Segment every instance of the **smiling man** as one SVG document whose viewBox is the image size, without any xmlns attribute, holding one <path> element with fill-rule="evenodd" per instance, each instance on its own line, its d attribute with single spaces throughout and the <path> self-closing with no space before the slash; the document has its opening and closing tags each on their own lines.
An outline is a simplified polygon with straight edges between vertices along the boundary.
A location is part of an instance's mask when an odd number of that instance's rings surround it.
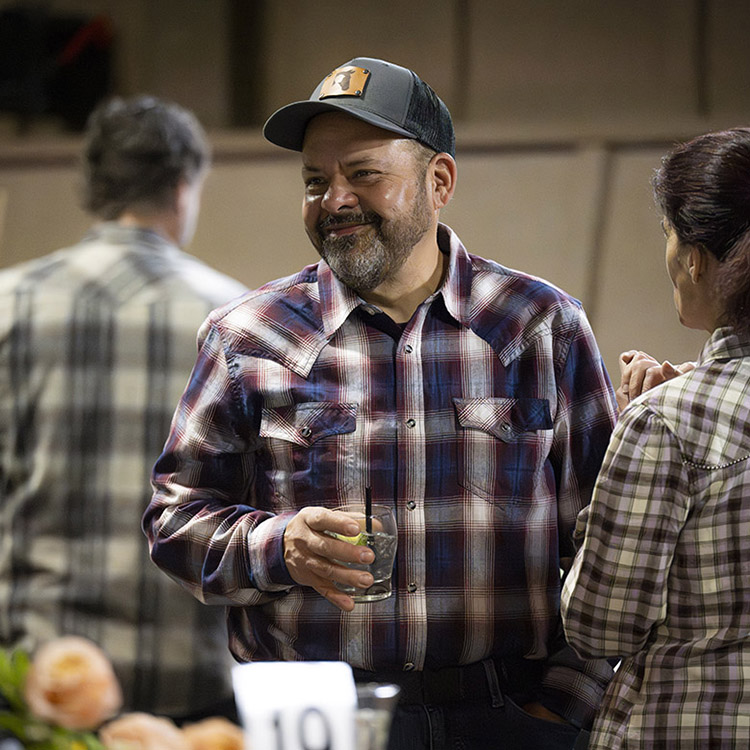
<svg viewBox="0 0 750 750">
<path fill-rule="evenodd" d="M 209 604 L 228 605 L 231 648 L 238 660 L 344 660 L 353 666 L 356 680 L 397 682 L 403 690 L 390 738 L 390 748 L 572 748 L 591 720 L 612 671 L 604 661 L 581 662 L 565 644 L 559 618 L 560 570 L 573 553 L 571 537 L 577 514 L 588 500 L 615 417 L 614 396 L 581 304 L 550 284 L 468 253 L 454 232 L 438 220 L 456 189 L 455 135 L 448 108 L 414 72 L 381 60 L 356 57 L 324 78 L 309 99 L 282 107 L 264 125 L 269 141 L 302 153 L 303 223 L 322 260 L 291 277 L 272 282 L 212 314 L 202 328 L 199 361 L 175 415 L 170 436 L 153 473 L 155 494 L 143 520 L 154 561 Z M 371 549 L 333 539 L 326 531 L 352 536 L 360 530 L 331 509 L 364 498 L 366 490 L 398 515 L 399 541 L 391 597 L 357 606 L 336 584 L 367 587 L 373 577 L 336 562 L 371 561 Z"/>
<path fill-rule="evenodd" d="M 391 316 L 398 323 L 405 323 L 419 304 L 436 289 L 443 276 L 446 257 L 438 250 L 436 229 L 439 211 L 451 197 L 456 176 L 455 162 L 446 153 L 432 163 L 433 152 L 426 147 L 342 113 L 324 113 L 314 118 L 306 130 L 303 148 L 303 176 L 305 184 L 303 216 L 307 233 L 320 254 L 340 281 Z M 427 183 L 428 171 L 434 184 L 431 190 Z"/>
</svg>

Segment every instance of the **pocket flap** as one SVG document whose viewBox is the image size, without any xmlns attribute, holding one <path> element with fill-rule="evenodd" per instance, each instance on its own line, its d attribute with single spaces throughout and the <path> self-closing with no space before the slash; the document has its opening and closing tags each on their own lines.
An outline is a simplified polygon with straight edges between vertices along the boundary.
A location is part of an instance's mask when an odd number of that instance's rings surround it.
<svg viewBox="0 0 750 750">
<path fill-rule="evenodd" d="M 356 404 L 332 402 L 307 402 L 272 408 L 263 408 L 261 417 L 260 436 L 264 438 L 276 438 L 304 446 L 309 446 L 327 436 L 354 432 L 356 425 Z"/>
<path fill-rule="evenodd" d="M 475 399 L 453 398 L 458 421 L 461 427 L 480 430 L 493 435 L 499 439 L 507 442 L 516 438 L 522 433 L 528 431 L 551 429 L 552 425 L 548 399 L 520 398 L 479 398 Z"/>
</svg>

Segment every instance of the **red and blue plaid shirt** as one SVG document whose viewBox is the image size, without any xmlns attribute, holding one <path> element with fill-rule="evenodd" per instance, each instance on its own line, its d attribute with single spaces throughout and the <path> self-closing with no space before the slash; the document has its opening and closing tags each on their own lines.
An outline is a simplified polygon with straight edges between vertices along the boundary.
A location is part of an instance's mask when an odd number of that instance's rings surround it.
<svg viewBox="0 0 750 750">
<path fill-rule="evenodd" d="M 155 562 L 206 602 L 229 605 L 230 645 L 239 660 L 343 660 L 363 669 L 419 669 L 472 663 L 490 656 L 519 656 L 547 662 L 542 697 L 544 704 L 578 723 L 587 723 L 612 672 L 604 662 L 581 662 L 564 643 L 559 617 L 560 569 L 573 554 L 572 533 L 578 511 L 587 503 L 615 420 L 615 397 L 581 304 L 548 283 L 467 253 L 455 233 L 441 224 L 438 235 L 440 249 L 449 255 L 449 269 L 441 288 L 422 303 L 402 331 L 336 279 L 323 260 L 290 278 L 275 281 L 214 312 L 200 331 L 200 356 L 176 413 L 166 446 L 153 471 L 155 494 L 143 520 Z M 283 533 L 290 516 L 306 505 L 332 506 L 361 499 L 370 485 L 374 501 L 394 507 L 400 528 L 393 597 L 344 614 L 310 588 L 294 585 L 283 563 Z"/>
</svg>

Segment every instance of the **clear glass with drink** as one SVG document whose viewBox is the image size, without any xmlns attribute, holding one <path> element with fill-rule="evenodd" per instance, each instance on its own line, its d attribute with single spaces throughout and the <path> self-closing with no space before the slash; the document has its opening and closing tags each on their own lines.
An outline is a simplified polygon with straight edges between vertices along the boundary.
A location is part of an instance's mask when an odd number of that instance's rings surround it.
<svg viewBox="0 0 750 750">
<path fill-rule="evenodd" d="M 397 530 L 395 516 L 392 509 L 384 505 L 376 504 L 371 505 L 371 513 L 368 520 L 365 504 L 355 503 L 335 508 L 334 511 L 345 513 L 357 522 L 361 530 L 357 536 L 351 537 L 329 532 L 331 536 L 353 544 L 370 547 L 376 556 L 371 564 L 335 561 L 349 568 L 370 572 L 374 579 L 373 585 L 365 589 L 357 588 L 353 586 L 336 582 L 336 587 L 353 597 L 355 603 L 378 601 L 390 597 L 392 593 L 391 580 L 397 545 Z"/>
<path fill-rule="evenodd" d="M 399 685 L 387 683 L 361 683 L 356 686 L 358 702 L 355 715 L 356 727 L 356 750 L 386 750 L 388 742 L 393 713 L 397 705 L 400 692 Z"/>
</svg>

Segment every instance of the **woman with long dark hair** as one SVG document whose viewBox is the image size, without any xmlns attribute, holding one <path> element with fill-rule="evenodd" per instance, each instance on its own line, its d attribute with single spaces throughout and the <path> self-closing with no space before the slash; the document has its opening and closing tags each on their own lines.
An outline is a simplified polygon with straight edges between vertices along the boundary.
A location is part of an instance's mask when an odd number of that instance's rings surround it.
<svg viewBox="0 0 750 750">
<path fill-rule="evenodd" d="M 640 748 L 694 748 L 718 750 L 750 746 L 750 422 L 750 128 L 701 135 L 666 156 L 653 181 L 656 200 L 663 213 L 667 266 L 681 323 L 710 333 L 694 368 L 640 395 L 624 409 L 612 436 L 591 503 L 578 525 L 586 533 L 564 588 L 562 606 L 567 639 L 581 656 L 623 658 L 593 726 L 589 748 L 612 750 Z"/>
</svg>

